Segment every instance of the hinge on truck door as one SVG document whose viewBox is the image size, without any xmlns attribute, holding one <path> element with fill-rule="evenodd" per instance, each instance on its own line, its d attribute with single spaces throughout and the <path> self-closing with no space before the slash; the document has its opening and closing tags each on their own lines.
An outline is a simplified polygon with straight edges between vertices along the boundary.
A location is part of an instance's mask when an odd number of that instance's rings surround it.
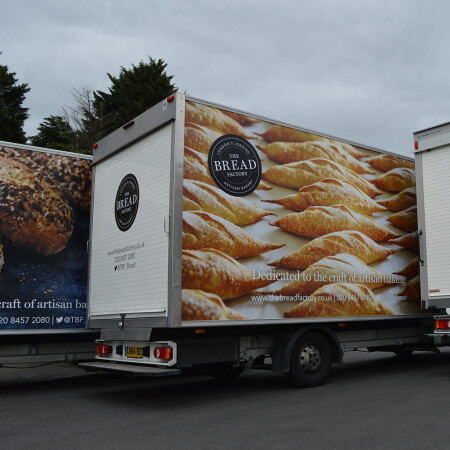
<svg viewBox="0 0 450 450">
<path fill-rule="evenodd" d="M 164 218 L 164 230 L 168 236 L 170 233 L 170 222 L 171 218 L 170 214 L 167 214 Z"/>
<path fill-rule="evenodd" d="M 424 261 L 421 257 L 420 252 L 420 244 L 419 242 L 418 251 L 418 255 L 419 261 L 421 266 L 424 266 Z M 418 232 L 418 236 L 422 236 L 423 234 L 423 233 L 422 229 L 419 229 Z"/>
</svg>

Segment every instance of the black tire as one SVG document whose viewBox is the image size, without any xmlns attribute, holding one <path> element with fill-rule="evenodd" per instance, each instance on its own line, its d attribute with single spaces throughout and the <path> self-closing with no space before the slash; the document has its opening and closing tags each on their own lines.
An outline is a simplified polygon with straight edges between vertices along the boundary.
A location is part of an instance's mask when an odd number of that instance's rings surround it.
<svg viewBox="0 0 450 450">
<path fill-rule="evenodd" d="M 324 336 L 316 332 L 308 332 L 298 338 L 292 349 L 290 357 L 290 370 L 286 375 L 290 383 L 295 387 L 311 387 L 323 384 L 328 377 L 331 371 L 332 359 L 332 354 L 329 342 Z"/>
<path fill-rule="evenodd" d="M 219 363 L 208 366 L 208 370 L 209 374 L 218 379 L 223 380 L 231 380 L 236 378 L 243 372 L 245 367 L 241 365 L 235 366 L 230 362 L 228 363 Z"/>
</svg>

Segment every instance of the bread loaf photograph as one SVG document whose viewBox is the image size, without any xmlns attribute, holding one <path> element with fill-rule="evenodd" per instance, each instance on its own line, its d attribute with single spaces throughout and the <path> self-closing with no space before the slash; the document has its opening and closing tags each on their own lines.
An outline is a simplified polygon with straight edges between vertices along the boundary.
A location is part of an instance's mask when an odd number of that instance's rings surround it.
<svg viewBox="0 0 450 450">
<path fill-rule="evenodd" d="M 85 326 L 87 269 L 87 258 L 86 245 L 89 233 L 89 220 L 91 177 L 90 157 L 64 152 L 48 150 L 16 144 L 0 143 L 0 232 L 2 247 L 0 262 L 1 273 L 0 290 L 3 306 L 0 310 L 6 329 L 51 328 L 76 328 Z"/>
</svg>

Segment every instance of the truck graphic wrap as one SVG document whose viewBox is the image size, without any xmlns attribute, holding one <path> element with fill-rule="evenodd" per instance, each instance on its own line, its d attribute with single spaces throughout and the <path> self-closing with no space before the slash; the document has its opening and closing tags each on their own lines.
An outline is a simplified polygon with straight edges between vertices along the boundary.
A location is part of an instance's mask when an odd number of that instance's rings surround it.
<svg viewBox="0 0 450 450">
<path fill-rule="evenodd" d="M 234 113 L 187 99 L 185 111 L 184 147 L 182 293 L 181 320 L 234 320 L 295 319 L 313 317 L 410 315 L 421 313 L 414 162 L 410 160 L 297 129 Z M 239 152 L 229 151 L 223 146 L 234 137 L 245 142 Z M 255 157 L 242 157 L 253 152 Z"/>
<path fill-rule="evenodd" d="M 87 262 L 86 244 L 89 237 L 89 217 L 91 178 L 90 157 L 0 142 L 0 232 L 2 245 L 1 251 L 0 308 L 0 330 L 76 329 L 86 327 Z"/>
</svg>

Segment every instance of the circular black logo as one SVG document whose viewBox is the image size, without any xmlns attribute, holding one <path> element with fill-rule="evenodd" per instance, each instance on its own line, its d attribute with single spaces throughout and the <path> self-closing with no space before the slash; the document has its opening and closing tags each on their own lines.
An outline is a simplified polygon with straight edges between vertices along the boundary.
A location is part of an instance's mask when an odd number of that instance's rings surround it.
<svg viewBox="0 0 450 450">
<path fill-rule="evenodd" d="M 208 159 L 209 171 L 216 184 L 225 192 L 234 196 L 244 196 L 249 194 L 255 190 L 260 181 L 262 172 L 260 159 L 254 147 L 245 139 L 239 136 L 229 134 L 220 137 L 214 142 L 210 149 Z"/>
<path fill-rule="evenodd" d="M 137 214 L 139 202 L 139 186 L 136 177 L 132 174 L 127 174 L 120 183 L 116 196 L 115 207 L 115 217 L 118 228 L 122 231 L 127 231 L 132 225 Z"/>
</svg>

